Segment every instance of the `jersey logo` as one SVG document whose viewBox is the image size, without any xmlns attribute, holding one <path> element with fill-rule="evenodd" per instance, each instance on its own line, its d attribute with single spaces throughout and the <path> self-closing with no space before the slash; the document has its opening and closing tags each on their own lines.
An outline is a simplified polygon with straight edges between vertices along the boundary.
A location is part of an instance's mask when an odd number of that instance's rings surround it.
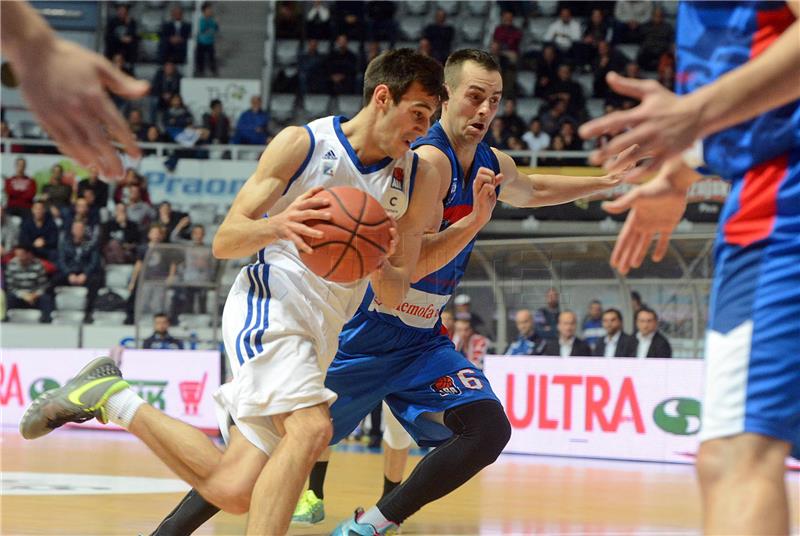
<svg viewBox="0 0 800 536">
<path fill-rule="evenodd" d="M 391 187 L 398 190 L 403 190 L 404 170 L 396 166 L 393 170 Z"/>
<path fill-rule="evenodd" d="M 457 395 L 462 394 L 460 390 L 455 384 L 453 380 L 450 376 L 442 376 L 430 385 L 431 389 L 443 397 L 450 395 Z"/>
<path fill-rule="evenodd" d="M 335 152 L 331 149 L 332 150 L 328 150 L 323 156 L 322 159 L 325 160 L 335 160 L 338 158 Z"/>
<path fill-rule="evenodd" d="M 322 171 L 323 175 L 332 176 L 333 176 L 334 164 L 331 162 L 323 162 L 322 165 Z"/>
</svg>

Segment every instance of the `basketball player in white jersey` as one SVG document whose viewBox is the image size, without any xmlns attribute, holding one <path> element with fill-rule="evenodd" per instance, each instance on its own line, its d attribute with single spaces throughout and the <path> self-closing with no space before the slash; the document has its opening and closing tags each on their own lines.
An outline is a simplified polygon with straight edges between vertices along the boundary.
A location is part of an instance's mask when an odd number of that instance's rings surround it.
<svg viewBox="0 0 800 536">
<path fill-rule="evenodd" d="M 328 406 L 337 396 L 324 387 L 324 373 L 336 351 L 339 331 L 361 303 L 368 282 L 383 303 L 397 305 L 403 301 L 418 258 L 424 224 L 435 209 L 438 181 L 435 171 L 410 151 L 411 142 L 426 132 L 442 97 L 443 68 L 433 60 L 405 48 L 385 53 L 372 61 L 365 72 L 365 107 L 349 122 L 337 117 L 322 118 L 305 126 L 285 128 L 266 148 L 255 172 L 240 190 L 214 240 L 213 251 L 218 258 L 237 259 L 258 253 L 258 261 L 242 269 L 229 294 L 222 320 L 223 338 L 235 377 L 214 394 L 223 420 L 233 423 L 224 453 L 200 431 L 149 406 L 129 387 L 110 358 L 97 358 L 61 388 L 49 392 L 30 405 L 19 426 L 26 439 L 37 438 L 68 422 L 81 422 L 94 418 L 119 424 L 141 439 L 175 472 L 216 506 L 232 513 L 245 513 L 256 503 L 248 521 L 247 534 L 284 534 L 311 467 L 330 441 L 332 430 Z M 340 185 L 355 186 L 377 198 L 397 222 L 395 253 L 368 279 L 345 285 L 330 283 L 310 272 L 301 262 L 298 251 L 312 251 L 303 238 L 323 235 L 303 222 L 330 218 L 325 202 L 312 198 L 321 188 Z"/>
</svg>

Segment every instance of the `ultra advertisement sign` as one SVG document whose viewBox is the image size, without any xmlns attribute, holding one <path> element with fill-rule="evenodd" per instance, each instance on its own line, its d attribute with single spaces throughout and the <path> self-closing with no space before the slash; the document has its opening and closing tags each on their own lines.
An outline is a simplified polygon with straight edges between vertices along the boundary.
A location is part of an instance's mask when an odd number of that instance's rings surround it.
<svg viewBox="0 0 800 536">
<path fill-rule="evenodd" d="M 220 384 L 220 353 L 211 351 L 132 350 L 124 350 L 121 359 L 121 369 L 126 380 L 136 392 L 150 404 L 169 415 L 211 433 L 217 433 L 217 423 L 212 395 Z M 3 349 L 0 366 L 0 425 L 17 427 L 27 405 L 45 391 L 62 385 L 84 365 L 99 355 L 108 354 L 108 349 L 71 349 L 67 350 L 37 349 Z M 112 425 L 104 426 L 93 420 L 79 426 L 91 426 L 105 428 L 116 428 Z"/>
</svg>

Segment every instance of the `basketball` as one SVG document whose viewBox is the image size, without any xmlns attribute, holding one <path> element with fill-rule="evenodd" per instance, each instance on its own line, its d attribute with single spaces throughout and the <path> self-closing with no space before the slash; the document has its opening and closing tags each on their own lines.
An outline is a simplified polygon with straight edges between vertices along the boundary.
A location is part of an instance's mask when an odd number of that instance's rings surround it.
<svg viewBox="0 0 800 536">
<path fill-rule="evenodd" d="M 332 282 L 347 283 L 362 279 L 375 270 L 384 259 L 389 248 L 391 221 L 383 208 L 377 200 L 365 192 L 356 188 L 345 186 L 340 186 L 323 190 L 315 195 L 331 200 L 328 209 L 332 215 L 331 221 L 313 220 L 305 223 L 310 227 L 323 231 L 325 236 L 318 239 L 310 238 L 307 243 L 313 248 L 313 253 L 301 253 L 301 257 L 306 266 L 316 274 Z"/>
</svg>

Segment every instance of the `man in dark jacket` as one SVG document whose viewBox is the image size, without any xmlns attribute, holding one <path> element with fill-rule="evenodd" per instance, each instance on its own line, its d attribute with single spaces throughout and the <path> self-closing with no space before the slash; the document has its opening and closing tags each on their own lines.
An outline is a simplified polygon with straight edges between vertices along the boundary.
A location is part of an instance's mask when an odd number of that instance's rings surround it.
<svg viewBox="0 0 800 536">
<path fill-rule="evenodd" d="M 25 219 L 22 223 L 20 230 L 19 240 L 21 244 L 31 247 L 34 255 L 40 258 L 55 262 L 57 257 L 58 239 L 58 228 L 51 215 L 47 212 L 45 204 L 41 201 L 35 201 L 31 208 L 31 216 Z"/>
<path fill-rule="evenodd" d="M 526 308 L 516 311 L 515 320 L 519 335 L 517 339 L 509 345 L 505 353 L 508 355 L 531 355 L 540 354 L 544 349 L 544 342 L 536 332 L 532 312 Z"/>
<path fill-rule="evenodd" d="M 169 317 L 164 313 L 156 313 L 153 318 L 154 320 L 154 333 L 143 341 L 143 349 L 178 349 L 182 350 L 184 347 L 183 342 L 169 334 L 168 330 L 170 326 Z"/>
<path fill-rule="evenodd" d="M 605 310 L 602 316 L 602 325 L 607 334 L 598 341 L 593 355 L 600 357 L 635 357 L 637 348 L 637 339 L 622 330 L 623 321 L 621 312 L 613 307 Z"/>
<path fill-rule="evenodd" d="M 559 314 L 557 327 L 558 339 L 549 339 L 545 344 L 541 355 L 566 357 L 575 356 L 591 356 L 591 349 L 587 343 L 575 335 L 577 331 L 577 318 L 574 312 L 566 310 Z"/>
<path fill-rule="evenodd" d="M 643 306 L 636 314 L 636 326 L 638 331 L 636 335 L 638 342 L 636 356 L 640 358 L 672 358 L 672 353 L 671 346 L 668 340 L 658 330 L 658 319 L 657 314 L 653 310 Z"/>
<path fill-rule="evenodd" d="M 85 224 L 81 221 L 74 221 L 71 226 L 69 232 L 63 236 L 59 244 L 58 266 L 59 275 L 56 281 L 56 286 L 82 286 L 88 289 L 85 311 L 87 321 L 90 320 L 94 302 L 98 289 L 102 286 L 103 276 L 100 259 L 99 248 L 94 244 L 87 241 L 85 237 L 86 233 Z"/>
<path fill-rule="evenodd" d="M 168 59 L 176 62 L 182 64 L 186 62 L 187 50 L 187 43 L 191 35 L 191 24 L 183 20 L 183 11 L 181 7 L 176 5 L 171 10 L 171 20 L 164 22 L 160 28 L 159 37 L 159 50 L 160 59 L 162 63 Z"/>
</svg>

